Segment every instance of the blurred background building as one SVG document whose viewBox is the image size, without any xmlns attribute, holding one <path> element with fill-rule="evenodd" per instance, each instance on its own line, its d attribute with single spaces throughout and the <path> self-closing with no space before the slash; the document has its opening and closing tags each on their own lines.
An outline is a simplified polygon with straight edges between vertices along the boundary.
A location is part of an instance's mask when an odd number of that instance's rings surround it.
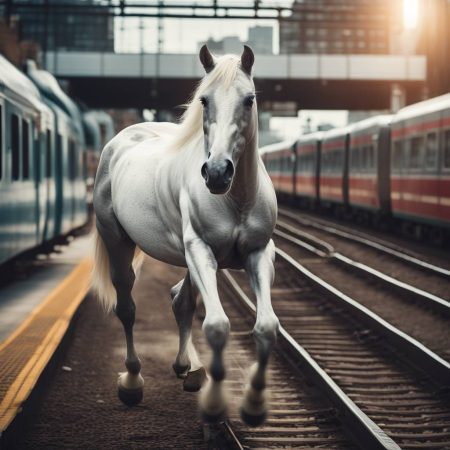
<svg viewBox="0 0 450 450">
<path fill-rule="evenodd" d="M 62 10 L 56 10 L 45 0 L 9 0 L 4 7 L 4 16 L 11 18 L 16 21 L 21 39 L 38 43 L 44 51 L 62 50 L 81 51 L 114 51 L 114 17 L 110 15 L 108 8 L 97 8 L 99 2 L 95 0 L 58 0 L 58 4 L 66 7 Z M 14 7 L 10 17 L 8 9 Z"/>
<path fill-rule="evenodd" d="M 399 7 L 400 3 L 394 0 L 296 0 L 292 7 L 292 17 L 280 20 L 280 53 L 304 54 L 386 54 L 390 52 L 390 40 L 391 30 L 401 24 L 401 12 Z"/>
<path fill-rule="evenodd" d="M 27 58 L 33 59 L 42 67 L 57 67 L 58 54 L 91 54 L 86 61 L 100 60 L 102 54 L 132 53 L 143 56 L 136 65 L 136 76 L 132 79 L 94 80 L 64 76 L 59 79 L 75 95 L 88 86 L 92 96 L 99 87 L 106 91 L 123 92 L 124 97 L 131 98 L 132 86 L 139 86 L 135 90 L 151 90 L 152 94 L 144 103 L 151 109 L 157 108 L 157 102 L 175 93 L 173 87 L 164 87 L 164 80 L 157 81 L 157 77 L 145 79 L 141 76 L 145 54 L 193 53 L 206 42 L 213 53 L 241 53 L 243 43 L 249 44 L 257 55 L 341 55 L 398 55 L 405 56 L 424 55 L 426 59 L 426 80 L 418 87 L 407 80 L 375 81 L 363 85 L 368 97 L 377 98 L 376 87 L 385 83 L 383 106 L 373 106 L 365 111 L 354 110 L 344 115 L 350 121 L 371 115 L 383 108 L 389 109 L 389 95 L 392 99 L 390 109 L 396 110 L 405 104 L 450 92 L 450 0 L 287 0 L 282 3 L 290 9 L 289 14 L 264 20 L 249 16 L 249 20 L 176 18 L 164 16 L 163 7 L 149 8 L 151 2 L 139 0 L 7 0 L 0 3 L 0 52 L 19 68 Z M 276 99 L 258 105 L 265 115 L 260 117 L 261 129 L 267 131 L 268 140 L 273 138 L 270 128 L 274 116 L 280 116 L 286 124 L 291 120 L 292 126 L 283 127 L 283 132 L 297 133 L 300 129 L 313 131 L 318 122 L 314 114 L 311 127 L 307 121 L 300 126 L 298 111 L 303 108 L 315 108 L 314 104 L 304 105 L 307 95 L 326 99 L 330 102 L 340 88 L 336 85 L 343 82 L 328 79 L 320 75 L 317 80 L 298 79 L 290 85 L 283 79 L 269 78 L 265 84 L 258 80 L 262 93 L 272 93 Z M 197 4 L 220 5 L 227 1 L 197 0 Z M 294 91 L 302 92 L 294 102 L 287 96 Z M 191 88 L 183 85 L 176 94 L 180 97 Z M 333 123 L 330 113 L 326 113 L 325 123 Z M 170 110 L 165 106 L 166 110 L 154 117 L 162 118 Z M 340 106 L 336 100 L 331 108 L 352 108 Z M 153 4 L 162 5 L 170 2 L 154 0 Z M 343 89 L 352 88 L 358 83 L 353 81 Z M 154 61 L 159 72 L 160 57 Z M 265 6 L 269 1 L 256 3 Z M 141 117 L 142 111 L 138 111 L 136 117 Z"/>
<path fill-rule="evenodd" d="M 217 40 L 210 37 L 206 42 L 207 46 L 214 53 L 220 54 L 237 53 L 241 53 L 243 44 L 249 45 L 253 50 L 255 54 L 273 54 L 273 32 L 274 30 L 272 26 L 262 26 L 259 25 L 248 28 L 248 38 L 246 41 L 242 41 L 238 36 L 226 36 L 221 39 Z M 198 50 L 205 42 L 201 41 L 197 43 Z"/>
</svg>

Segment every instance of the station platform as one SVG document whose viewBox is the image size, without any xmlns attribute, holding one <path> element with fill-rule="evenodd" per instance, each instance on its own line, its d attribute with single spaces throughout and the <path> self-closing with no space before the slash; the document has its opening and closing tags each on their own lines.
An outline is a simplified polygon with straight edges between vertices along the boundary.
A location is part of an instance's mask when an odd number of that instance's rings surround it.
<svg viewBox="0 0 450 450">
<path fill-rule="evenodd" d="M 44 258 L 28 261 L 27 274 L 0 288 L 0 420 L 1 446 L 7 448 L 13 445 L 12 435 L 23 428 L 23 411 L 27 406 L 34 389 L 48 367 L 70 326 L 78 308 L 88 292 L 91 267 L 90 236 L 86 235 L 74 239 L 68 246 L 60 246 L 58 253 L 52 253 Z"/>
</svg>

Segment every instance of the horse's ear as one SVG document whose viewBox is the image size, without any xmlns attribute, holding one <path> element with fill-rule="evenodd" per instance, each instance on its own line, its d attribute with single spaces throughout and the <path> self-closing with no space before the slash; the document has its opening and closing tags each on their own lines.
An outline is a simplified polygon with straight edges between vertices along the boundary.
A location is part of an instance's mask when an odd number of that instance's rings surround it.
<svg viewBox="0 0 450 450">
<path fill-rule="evenodd" d="M 252 67 L 255 59 L 254 54 L 252 50 L 249 46 L 245 45 L 244 44 L 244 49 L 242 54 L 241 57 L 241 67 L 244 72 L 251 76 Z"/>
<path fill-rule="evenodd" d="M 215 66 L 215 60 L 205 44 L 201 48 L 199 53 L 199 57 L 202 64 L 206 72 L 207 73 L 211 72 Z"/>
</svg>

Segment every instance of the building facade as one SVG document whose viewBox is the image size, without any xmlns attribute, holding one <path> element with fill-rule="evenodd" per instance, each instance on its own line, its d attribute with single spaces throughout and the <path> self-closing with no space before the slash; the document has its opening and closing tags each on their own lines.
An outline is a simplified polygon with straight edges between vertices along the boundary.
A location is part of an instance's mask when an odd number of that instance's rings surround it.
<svg viewBox="0 0 450 450">
<path fill-rule="evenodd" d="M 17 22 L 21 40 L 33 41 L 39 44 L 44 52 L 56 50 L 85 51 L 114 51 L 114 19 L 108 8 L 99 8 L 96 0 L 59 0 L 57 6 L 46 7 L 43 0 L 15 0 L 11 9 L 12 16 Z"/>
<path fill-rule="evenodd" d="M 287 54 L 386 54 L 390 53 L 390 36 L 392 31 L 401 24 L 401 2 L 394 0 L 296 0 L 292 7 L 292 16 L 281 20 L 279 24 L 280 53 Z"/>
</svg>

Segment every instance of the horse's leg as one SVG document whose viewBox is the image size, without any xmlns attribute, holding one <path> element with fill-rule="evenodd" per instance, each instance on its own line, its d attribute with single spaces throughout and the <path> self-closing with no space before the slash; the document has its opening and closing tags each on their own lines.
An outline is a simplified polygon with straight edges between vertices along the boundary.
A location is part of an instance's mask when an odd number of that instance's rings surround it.
<svg viewBox="0 0 450 450">
<path fill-rule="evenodd" d="M 274 241 L 270 241 L 266 248 L 249 254 L 246 263 L 246 270 L 249 276 L 251 285 L 257 300 L 257 316 L 253 334 L 256 344 L 258 362 L 251 368 L 249 383 L 245 390 L 243 402 L 241 408 L 241 417 L 249 425 L 257 426 L 264 422 L 267 412 L 267 405 L 265 392 L 266 384 L 266 373 L 270 352 L 276 341 L 276 336 L 279 326 L 279 322 L 273 310 L 271 303 L 270 289 L 274 279 L 274 268 L 273 263 L 275 254 Z"/>
<path fill-rule="evenodd" d="M 206 373 L 200 361 L 193 343 L 191 334 L 193 317 L 195 312 L 197 291 L 191 282 L 189 272 L 188 272 L 183 280 L 173 287 L 171 291 L 172 301 L 172 307 L 179 329 L 179 351 L 173 366 L 175 372 L 179 378 L 184 378 L 183 386 L 186 391 L 193 392 L 198 391 L 206 379 Z"/>
<path fill-rule="evenodd" d="M 223 351 L 229 335 L 230 325 L 222 306 L 218 295 L 216 274 L 217 270 L 217 263 L 210 247 L 203 242 L 195 233 L 189 225 L 184 234 L 185 254 L 187 263 L 192 280 L 200 292 L 205 306 L 206 314 L 202 328 L 213 353 L 210 368 L 211 379 L 208 380 L 200 398 L 200 404 L 205 420 L 216 421 L 223 417 L 226 410 L 226 402 L 222 384 L 225 374 L 223 362 Z"/>
<path fill-rule="evenodd" d="M 121 322 L 124 328 L 126 340 L 127 353 L 125 364 L 127 371 L 120 374 L 118 381 L 118 394 L 121 401 L 127 405 L 131 406 L 137 404 L 142 400 L 144 380 L 140 374 L 141 367 L 141 363 L 134 346 L 133 335 L 133 328 L 135 320 L 135 304 L 132 297 L 131 292 L 135 279 L 135 275 L 132 266 L 133 259 L 136 246 L 117 223 L 117 227 L 111 227 L 106 231 L 102 233 L 102 227 L 98 224 L 97 228 L 104 241 L 109 256 L 110 274 L 112 283 L 116 291 L 117 297 L 117 302 L 114 309 L 117 316 Z"/>
</svg>

